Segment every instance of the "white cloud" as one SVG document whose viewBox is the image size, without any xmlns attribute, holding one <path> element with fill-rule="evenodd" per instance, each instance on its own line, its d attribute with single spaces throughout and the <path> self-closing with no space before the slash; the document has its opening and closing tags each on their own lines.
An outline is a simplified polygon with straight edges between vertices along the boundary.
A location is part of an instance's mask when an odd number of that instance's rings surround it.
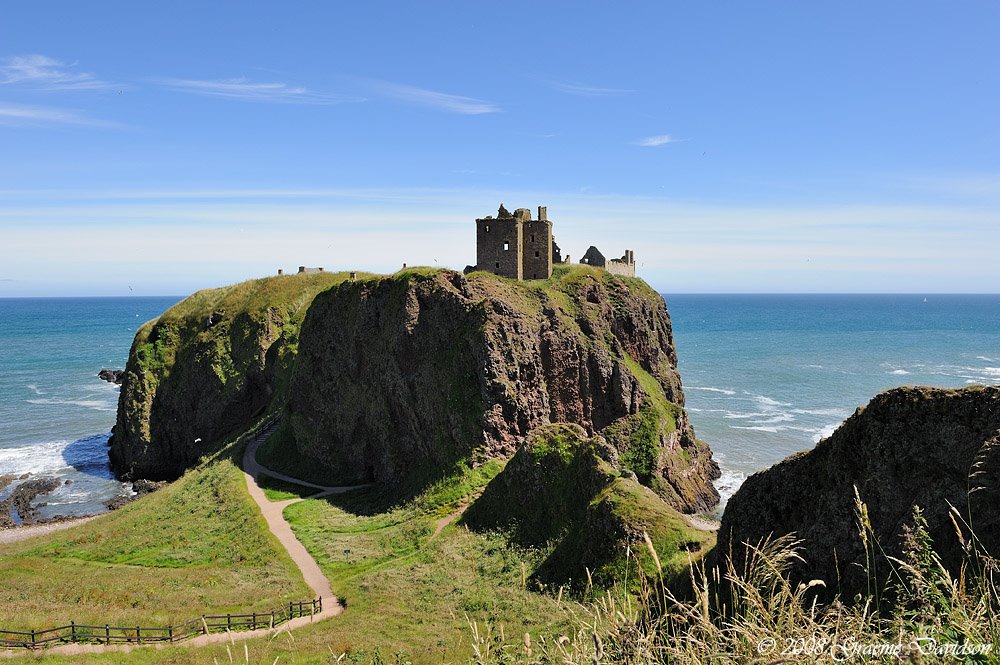
<svg viewBox="0 0 1000 665">
<path fill-rule="evenodd" d="M 433 108 L 445 111 L 467 115 L 475 115 L 500 112 L 501 110 L 495 103 L 468 97 L 449 94 L 405 85 L 383 82 L 375 82 L 372 87 L 381 94 L 397 99 L 406 103 Z"/>
<path fill-rule="evenodd" d="M 607 88 L 578 83 L 552 82 L 552 87 L 558 91 L 573 95 L 591 97 L 621 96 L 633 93 L 635 90 L 612 88 Z"/>
<path fill-rule="evenodd" d="M 54 108 L 18 105 L 4 103 L 0 102 L 0 125 L 13 126 L 72 125 L 98 127 L 117 127 L 117 124 L 93 119 L 74 111 Z"/>
<path fill-rule="evenodd" d="M 157 80 L 160 84 L 172 90 L 207 96 L 245 101 L 275 103 L 324 105 L 367 101 L 363 98 L 341 95 L 326 95 L 313 92 L 304 87 L 291 85 L 280 82 L 254 82 L 245 78 L 221 79 L 220 80 L 164 79 Z"/>
<path fill-rule="evenodd" d="M 637 145 L 645 147 L 657 147 L 678 141 L 670 135 L 664 134 L 666 135 L 660 135 L 643 138 L 636 142 Z"/>
<path fill-rule="evenodd" d="M 56 59 L 37 54 L 11 56 L 0 59 L 0 84 L 25 84 L 48 90 L 95 90 L 111 88 L 113 84 L 100 80 L 93 73 L 72 71 L 75 64 L 68 65 Z"/>
</svg>

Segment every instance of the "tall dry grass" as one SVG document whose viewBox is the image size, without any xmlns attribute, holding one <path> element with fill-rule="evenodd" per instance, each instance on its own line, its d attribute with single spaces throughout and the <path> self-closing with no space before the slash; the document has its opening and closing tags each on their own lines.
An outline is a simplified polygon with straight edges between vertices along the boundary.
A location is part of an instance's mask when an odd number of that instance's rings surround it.
<svg viewBox="0 0 1000 665">
<path fill-rule="evenodd" d="M 965 547 L 965 558 L 957 575 L 948 571 L 935 551 L 921 510 L 914 509 L 912 528 L 905 529 L 903 558 L 888 558 L 873 532 L 865 504 L 857 499 L 858 532 L 867 553 L 868 593 L 843 602 L 840 598 L 821 603 L 819 591 L 826 591 L 826 581 L 792 582 L 788 573 L 792 564 L 801 560 L 799 542 L 791 535 L 750 545 L 736 567 L 730 559 L 721 567 L 707 568 L 702 562 L 690 564 L 690 588 L 682 598 L 670 591 L 660 578 L 643 576 L 640 565 L 631 567 L 640 578 L 639 593 L 627 594 L 622 587 L 576 605 L 576 633 L 555 636 L 505 635 L 503 627 L 470 622 L 472 661 L 480 665 L 519 663 L 612 664 L 645 665 L 649 664 L 866 662 L 907 663 L 967 662 L 1000 662 L 1000 592 L 997 585 L 998 563 L 985 549 L 957 510 L 951 509 L 955 530 Z M 880 557 L 891 562 L 891 579 L 879 581 L 874 572 Z M 647 539 L 647 546 L 655 562 L 657 554 Z"/>
</svg>

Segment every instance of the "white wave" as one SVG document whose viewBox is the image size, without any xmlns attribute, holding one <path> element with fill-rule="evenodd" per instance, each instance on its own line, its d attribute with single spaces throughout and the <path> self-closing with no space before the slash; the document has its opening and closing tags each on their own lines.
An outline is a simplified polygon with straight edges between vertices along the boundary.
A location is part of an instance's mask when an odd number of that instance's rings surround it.
<svg viewBox="0 0 1000 665">
<path fill-rule="evenodd" d="M 817 443 L 833 434 L 840 426 L 841 423 L 837 423 L 835 424 L 830 424 L 823 427 L 813 438 L 813 442 Z"/>
<path fill-rule="evenodd" d="M 825 416 L 832 416 L 845 418 L 849 416 L 850 412 L 841 409 L 833 408 L 828 408 L 826 409 L 793 409 L 792 412 L 797 414 Z"/>
<path fill-rule="evenodd" d="M 795 419 L 793 415 L 785 413 L 778 413 L 776 414 L 766 414 L 770 417 L 757 421 L 753 421 L 755 425 L 767 425 L 793 421 Z"/>
<path fill-rule="evenodd" d="M 803 366 L 806 368 L 821 369 L 825 368 L 821 365 L 815 364 L 808 364 Z"/>
<path fill-rule="evenodd" d="M 747 430 L 771 433 L 775 433 L 786 430 L 788 428 L 781 426 L 730 426 L 731 429 Z"/>
<path fill-rule="evenodd" d="M 688 412 L 702 412 L 703 410 L 698 408 L 690 407 L 685 407 Z"/>
<path fill-rule="evenodd" d="M 895 375 L 906 375 L 910 374 L 910 372 L 906 370 L 902 369 L 897 369 L 892 371 L 891 370 L 890 374 Z"/>
<path fill-rule="evenodd" d="M 980 355 L 975 357 L 979 360 L 980 360 L 988 362 L 993 362 L 997 360 L 997 359 Z"/>
<path fill-rule="evenodd" d="M 0 448 L 0 474 L 8 473 L 18 475 L 26 473 L 38 473 L 69 468 L 62 456 L 62 452 L 71 442 L 66 440 L 60 440 L 24 446 L 5 448 Z"/>
<path fill-rule="evenodd" d="M 978 370 L 987 375 L 1000 377 L 1000 367 L 985 367 Z"/>
<path fill-rule="evenodd" d="M 747 413 L 727 411 L 723 411 L 725 419 L 747 419 L 772 415 L 773 414 L 762 412 L 755 412 Z"/>
<path fill-rule="evenodd" d="M 750 393 L 744 393 L 750 395 L 751 395 L 752 399 L 763 405 L 768 406 L 791 406 L 791 404 L 778 401 L 769 397 L 761 395 L 754 395 Z"/>
<path fill-rule="evenodd" d="M 42 399 L 33 399 L 25 400 L 29 403 L 39 405 L 69 405 L 92 409 L 100 411 L 113 412 L 117 409 L 114 402 L 109 400 L 90 400 L 86 399 L 76 400 L 68 400 L 56 398 L 44 398 Z"/>
<path fill-rule="evenodd" d="M 742 472 L 728 469 L 722 469 L 721 476 L 713 483 L 720 495 L 720 511 L 743 483 L 746 479 L 746 475 Z"/>
<path fill-rule="evenodd" d="M 33 384 L 27 384 L 27 388 L 34 392 L 34 394 L 39 395 L 46 395 L 45 391 L 41 390 L 37 385 Z"/>
<path fill-rule="evenodd" d="M 23 446 L 0 448 L 0 474 L 8 474 L 20 475 L 26 473 L 63 476 L 75 470 L 84 470 L 88 472 L 111 473 L 108 469 L 107 444 L 109 434 L 99 434 L 73 441 L 59 440 L 37 443 Z"/>
<path fill-rule="evenodd" d="M 702 391 L 713 392 L 728 395 L 734 395 L 737 393 L 735 391 L 727 389 L 723 389 L 711 387 L 688 386 L 687 389 L 690 390 L 697 390 Z"/>
</svg>

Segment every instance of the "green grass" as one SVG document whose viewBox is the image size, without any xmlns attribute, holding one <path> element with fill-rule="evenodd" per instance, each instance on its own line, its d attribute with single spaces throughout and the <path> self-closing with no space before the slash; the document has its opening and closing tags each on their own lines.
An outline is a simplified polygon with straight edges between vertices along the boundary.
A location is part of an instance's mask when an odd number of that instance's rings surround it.
<svg viewBox="0 0 1000 665">
<path fill-rule="evenodd" d="M 111 514 L 72 529 L 0 547 L 0 568 L 3 572 L 0 588 L 0 628 L 17 630 L 50 627 L 73 621 L 79 623 L 160 626 L 186 621 L 203 613 L 225 613 L 268 608 L 311 595 L 299 573 L 270 532 L 246 491 L 243 475 L 229 459 L 220 459 L 189 472 L 174 483 Z"/>
<path fill-rule="evenodd" d="M 290 499 L 303 498 L 316 494 L 321 491 L 315 488 L 274 478 L 265 474 L 262 474 L 257 477 L 257 482 L 263 491 L 266 497 L 269 501 L 276 502 Z"/>
<path fill-rule="evenodd" d="M 465 469 L 434 485 L 411 502 L 368 516 L 365 509 L 383 500 L 374 490 L 360 491 L 329 500 L 309 500 L 290 506 L 285 513 L 298 537 L 315 556 L 337 592 L 347 600 L 348 611 L 328 627 L 326 644 L 336 652 L 352 651 L 371 655 L 377 649 L 386 656 L 402 650 L 416 662 L 463 662 L 468 658 L 467 615 L 471 620 L 503 623 L 512 634 L 556 630 L 570 623 L 567 607 L 551 597 L 530 592 L 522 586 L 522 564 L 528 576 L 540 560 L 542 552 L 512 547 L 506 539 L 491 535 L 478 535 L 452 523 L 431 542 L 437 521 L 453 513 L 501 469 L 496 463 L 476 470 Z"/>
</svg>

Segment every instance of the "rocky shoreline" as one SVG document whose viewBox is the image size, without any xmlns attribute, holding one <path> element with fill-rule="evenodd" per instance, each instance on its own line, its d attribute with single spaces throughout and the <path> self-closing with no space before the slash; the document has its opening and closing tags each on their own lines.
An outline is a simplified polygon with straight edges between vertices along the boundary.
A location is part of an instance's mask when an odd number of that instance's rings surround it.
<svg viewBox="0 0 1000 665">
<path fill-rule="evenodd" d="M 49 518 L 43 518 L 38 515 L 37 509 L 47 505 L 43 502 L 35 502 L 38 497 L 47 494 L 63 484 L 59 480 L 49 477 L 44 477 L 29 479 L 29 473 L 19 476 L 9 475 L 0 476 L 0 491 L 7 488 L 16 480 L 24 481 L 15 487 L 8 497 L 0 502 L 0 529 L 6 529 L 45 523 L 63 521 L 71 518 L 59 515 Z"/>
</svg>

